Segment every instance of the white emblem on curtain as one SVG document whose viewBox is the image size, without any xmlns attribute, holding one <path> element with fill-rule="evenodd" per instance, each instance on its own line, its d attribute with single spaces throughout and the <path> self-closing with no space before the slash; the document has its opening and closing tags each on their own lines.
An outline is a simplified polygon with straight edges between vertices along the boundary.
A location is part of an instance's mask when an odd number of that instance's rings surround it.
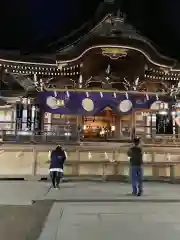
<svg viewBox="0 0 180 240">
<path fill-rule="evenodd" d="M 47 98 L 46 101 L 47 106 L 53 109 L 58 109 L 59 108 L 57 104 L 57 101 L 55 97 L 50 96 L 50 97 Z"/>
<path fill-rule="evenodd" d="M 124 113 L 130 111 L 131 110 L 133 106 L 131 101 L 129 100 L 122 100 L 124 101 L 120 102 L 119 106 L 119 110 Z"/>
<path fill-rule="evenodd" d="M 150 109 L 155 110 L 164 109 L 168 109 L 168 103 L 161 101 L 156 101 L 152 103 Z"/>
<path fill-rule="evenodd" d="M 94 103 L 91 99 L 87 98 L 86 98 L 82 100 L 82 105 L 83 109 L 87 111 L 88 112 L 90 112 L 94 110 Z"/>
</svg>

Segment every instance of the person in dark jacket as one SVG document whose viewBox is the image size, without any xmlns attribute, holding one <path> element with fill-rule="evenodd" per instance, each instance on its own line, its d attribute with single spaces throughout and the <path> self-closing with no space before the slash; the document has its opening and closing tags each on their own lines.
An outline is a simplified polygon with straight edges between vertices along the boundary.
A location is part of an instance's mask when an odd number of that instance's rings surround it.
<svg viewBox="0 0 180 240">
<path fill-rule="evenodd" d="M 66 154 L 64 150 L 63 150 L 61 146 L 57 146 L 56 149 L 51 152 L 50 161 L 50 171 L 52 182 L 53 187 L 55 188 L 59 188 L 59 184 L 61 179 L 63 175 L 63 171 L 64 163 L 66 159 Z"/>
<path fill-rule="evenodd" d="M 139 145 L 140 144 L 140 140 L 139 138 L 135 138 L 134 141 L 134 146 L 130 148 L 128 152 L 128 156 L 130 159 L 131 172 L 132 190 L 132 194 L 134 195 L 141 196 L 142 194 L 143 188 L 142 190 L 143 175 L 143 171 L 142 167 L 143 163 L 143 155 L 142 150 Z"/>
</svg>

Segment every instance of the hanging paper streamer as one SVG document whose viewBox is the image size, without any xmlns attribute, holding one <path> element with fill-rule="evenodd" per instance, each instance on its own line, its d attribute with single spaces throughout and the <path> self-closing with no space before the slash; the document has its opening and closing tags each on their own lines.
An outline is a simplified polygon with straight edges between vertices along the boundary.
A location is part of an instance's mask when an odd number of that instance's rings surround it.
<svg viewBox="0 0 180 240">
<path fill-rule="evenodd" d="M 105 155 L 105 159 L 108 160 L 109 160 L 109 157 L 106 151 L 104 154 Z"/>
<path fill-rule="evenodd" d="M 37 103 L 34 107 L 34 130 L 35 134 L 40 135 L 41 133 L 42 119 L 41 109 L 40 108 L 38 104 Z"/>
<path fill-rule="evenodd" d="M 111 162 L 115 162 L 115 160 L 111 157 L 109 156 L 107 152 L 104 152 L 105 161 L 106 160 L 107 160 Z"/>
<path fill-rule="evenodd" d="M 169 161 L 171 160 L 171 154 L 169 153 L 167 153 L 166 157 L 168 162 Z"/>
<path fill-rule="evenodd" d="M 32 129 L 32 106 L 33 105 L 29 104 L 27 106 L 27 128 L 30 132 Z"/>
<path fill-rule="evenodd" d="M 23 114 L 23 111 L 24 107 L 22 103 L 17 103 L 16 106 L 16 129 L 17 131 L 21 131 L 22 129 Z"/>
<path fill-rule="evenodd" d="M 16 158 L 20 158 L 20 157 L 24 156 L 24 152 L 21 151 L 16 154 Z"/>
<path fill-rule="evenodd" d="M 3 156 L 5 152 L 5 150 L 1 150 L 0 152 L 0 156 Z"/>
<path fill-rule="evenodd" d="M 88 158 L 89 160 L 92 159 L 92 155 L 91 152 L 88 152 Z"/>
<path fill-rule="evenodd" d="M 48 161 L 52 160 L 51 159 L 51 155 L 52 151 L 49 150 L 48 155 Z"/>
</svg>

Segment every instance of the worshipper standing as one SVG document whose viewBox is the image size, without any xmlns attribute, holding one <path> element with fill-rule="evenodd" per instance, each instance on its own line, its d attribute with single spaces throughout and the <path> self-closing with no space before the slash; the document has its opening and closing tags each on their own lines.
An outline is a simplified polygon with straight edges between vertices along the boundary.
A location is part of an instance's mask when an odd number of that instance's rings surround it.
<svg viewBox="0 0 180 240">
<path fill-rule="evenodd" d="M 62 148 L 61 146 L 57 146 L 56 149 L 51 152 L 50 159 L 50 168 L 49 166 L 52 183 L 52 186 L 57 189 L 59 188 L 60 181 L 63 176 L 63 173 L 64 163 L 67 157 L 66 153 L 65 152 Z"/>
<path fill-rule="evenodd" d="M 133 147 L 131 147 L 128 151 L 128 156 L 130 159 L 131 174 L 132 190 L 132 194 L 136 196 L 141 196 L 143 191 L 143 167 L 142 169 L 143 161 L 143 155 L 142 150 L 139 145 L 140 145 L 140 140 L 139 138 L 135 138 Z"/>
</svg>

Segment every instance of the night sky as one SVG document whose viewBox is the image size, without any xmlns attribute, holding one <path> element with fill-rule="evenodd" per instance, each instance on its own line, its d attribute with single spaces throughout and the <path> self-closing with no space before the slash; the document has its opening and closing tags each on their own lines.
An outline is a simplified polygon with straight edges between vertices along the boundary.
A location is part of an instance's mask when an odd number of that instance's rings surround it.
<svg viewBox="0 0 180 240">
<path fill-rule="evenodd" d="M 85 22 L 93 18 L 93 16 L 101 0 L 22 0 L 1 0 L 1 9 L 0 20 L 1 24 L 0 29 L 0 49 L 7 49 L 23 50 L 31 52 L 40 50 L 40 46 L 48 46 L 64 36 L 70 34 L 74 30 L 78 28 Z M 138 30 L 156 44 L 161 52 L 169 56 L 177 58 L 180 60 L 180 16 L 179 12 L 180 8 L 180 0 L 120 0 L 119 3 L 123 11 L 127 13 L 127 17 L 129 21 Z"/>
</svg>

